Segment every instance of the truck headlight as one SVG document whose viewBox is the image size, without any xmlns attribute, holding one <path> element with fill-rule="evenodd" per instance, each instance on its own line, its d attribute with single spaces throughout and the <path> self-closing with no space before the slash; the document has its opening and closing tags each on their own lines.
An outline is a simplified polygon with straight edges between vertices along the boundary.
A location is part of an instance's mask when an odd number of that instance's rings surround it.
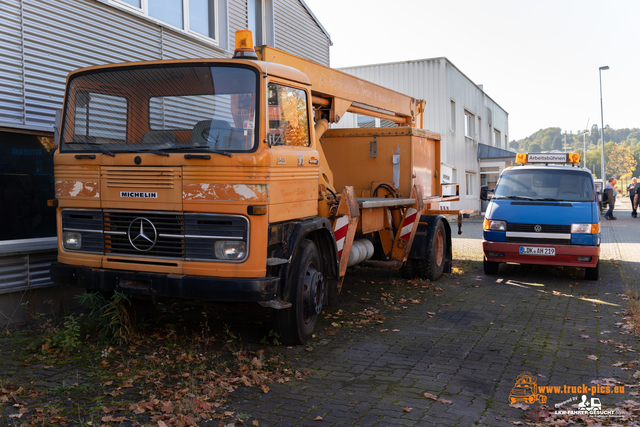
<svg viewBox="0 0 640 427">
<path fill-rule="evenodd" d="M 485 218 L 483 222 L 483 229 L 485 230 L 496 231 L 506 231 L 507 225 L 506 221 L 492 220 L 490 220 Z"/>
<path fill-rule="evenodd" d="M 232 260 L 236 260 L 243 259 L 246 254 L 246 242 L 242 241 L 234 240 L 220 240 L 215 242 L 214 248 L 215 254 L 217 259 Z"/>
<path fill-rule="evenodd" d="M 80 250 L 82 246 L 82 236 L 79 232 L 65 231 L 62 234 L 62 244 L 64 249 L 71 250 Z"/>
<path fill-rule="evenodd" d="M 599 232 L 599 224 L 581 224 L 577 223 L 571 225 L 571 233 L 574 234 L 598 234 Z"/>
</svg>

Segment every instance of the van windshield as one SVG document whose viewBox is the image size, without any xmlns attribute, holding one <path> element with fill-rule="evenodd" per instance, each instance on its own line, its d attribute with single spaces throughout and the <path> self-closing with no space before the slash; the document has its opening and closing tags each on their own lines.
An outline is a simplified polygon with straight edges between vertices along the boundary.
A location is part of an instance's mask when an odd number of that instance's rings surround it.
<svg viewBox="0 0 640 427">
<path fill-rule="evenodd" d="M 72 78 L 67 89 L 64 117 L 61 132 L 61 152 L 98 152 L 107 153 L 151 151 L 166 155 L 166 151 L 181 150 L 221 151 L 226 152 L 252 151 L 256 145 L 255 120 L 259 103 L 256 92 L 258 77 L 256 70 L 247 67 L 204 64 L 192 65 L 160 65 L 114 68 L 83 73 Z"/>
<path fill-rule="evenodd" d="M 592 177 L 588 172 L 577 170 L 569 170 L 551 169 L 547 170 L 537 169 L 514 169 L 503 172 L 495 188 L 493 197 L 499 199 L 504 198 L 513 199 L 547 201 L 590 202 L 595 201 L 594 185 Z"/>
</svg>

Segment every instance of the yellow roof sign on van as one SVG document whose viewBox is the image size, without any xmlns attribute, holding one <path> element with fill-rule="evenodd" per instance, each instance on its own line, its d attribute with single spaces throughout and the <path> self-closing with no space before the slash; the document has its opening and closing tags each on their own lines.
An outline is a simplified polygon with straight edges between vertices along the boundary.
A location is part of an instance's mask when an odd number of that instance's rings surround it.
<svg viewBox="0 0 640 427">
<path fill-rule="evenodd" d="M 516 163 L 522 164 L 527 163 L 566 163 L 579 164 L 580 160 L 580 155 L 577 153 L 517 153 L 516 158 Z"/>
</svg>

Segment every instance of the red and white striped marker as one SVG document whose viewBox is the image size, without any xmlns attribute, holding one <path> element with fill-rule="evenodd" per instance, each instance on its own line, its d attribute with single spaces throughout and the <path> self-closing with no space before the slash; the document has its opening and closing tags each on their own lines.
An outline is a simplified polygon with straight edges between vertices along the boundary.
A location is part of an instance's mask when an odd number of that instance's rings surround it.
<svg viewBox="0 0 640 427">
<path fill-rule="evenodd" d="M 349 219 L 347 214 L 336 219 L 334 226 L 334 234 L 338 251 L 338 259 L 340 260 L 347 232 L 348 225 L 349 223 Z"/>
<path fill-rule="evenodd" d="M 411 232 L 413 228 L 417 218 L 417 210 L 413 208 L 409 208 L 406 216 L 404 220 L 402 228 L 400 231 L 400 238 L 408 241 L 411 235 Z"/>
</svg>

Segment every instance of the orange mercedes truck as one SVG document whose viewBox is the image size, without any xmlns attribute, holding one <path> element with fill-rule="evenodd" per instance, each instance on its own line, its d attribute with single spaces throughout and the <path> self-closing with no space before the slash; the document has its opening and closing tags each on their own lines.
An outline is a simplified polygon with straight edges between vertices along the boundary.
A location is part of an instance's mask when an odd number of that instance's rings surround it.
<svg viewBox="0 0 640 427">
<path fill-rule="evenodd" d="M 417 128 L 424 102 L 270 47 L 253 47 L 250 31 L 238 32 L 234 58 L 158 61 L 96 66 L 73 71 L 68 77 L 55 157 L 55 187 L 59 254 L 50 271 L 54 282 L 105 292 L 120 291 L 139 297 L 254 302 L 274 309 L 277 329 L 283 342 L 296 345 L 310 339 L 320 310 L 337 301 L 348 266 L 359 265 L 400 269 L 404 277 L 422 277 L 434 280 L 451 270 L 451 229 L 438 207 L 441 201 L 458 200 L 458 196 L 443 196 L 440 174 L 440 135 Z M 372 129 L 328 129 L 348 111 L 391 120 L 397 127 Z"/>
</svg>

